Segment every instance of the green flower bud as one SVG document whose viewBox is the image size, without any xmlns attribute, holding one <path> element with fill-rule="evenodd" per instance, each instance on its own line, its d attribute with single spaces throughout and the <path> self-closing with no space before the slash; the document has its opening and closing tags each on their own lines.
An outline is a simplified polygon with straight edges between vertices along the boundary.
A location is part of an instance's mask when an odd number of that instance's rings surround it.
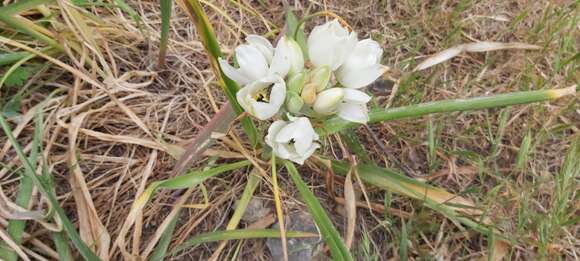
<svg viewBox="0 0 580 261">
<path fill-rule="evenodd" d="M 304 104 L 304 102 L 298 93 L 292 91 L 288 91 L 286 95 L 286 109 L 291 113 L 299 113 L 302 108 Z"/>
<path fill-rule="evenodd" d="M 319 92 L 325 89 L 327 86 L 329 82 L 331 74 L 331 72 L 328 66 L 321 66 L 323 67 L 318 67 L 311 71 L 309 75 L 309 83 L 313 83 L 316 87 L 316 91 Z"/>
<path fill-rule="evenodd" d="M 306 79 L 306 73 L 302 71 L 290 77 L 287 83 L 288 89 L 288 91 L 293 92 L 297 93 L 295 94 L 301 93 L 302 90 L 304 86 Z"/>
</svg>

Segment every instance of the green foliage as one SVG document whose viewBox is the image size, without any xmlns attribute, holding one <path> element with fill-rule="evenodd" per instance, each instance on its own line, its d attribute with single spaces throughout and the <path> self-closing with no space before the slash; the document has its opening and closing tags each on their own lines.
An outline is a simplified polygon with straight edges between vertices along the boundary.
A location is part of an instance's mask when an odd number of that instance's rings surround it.
<svg viewBox="0 0 580 261">
<path fill-rule="evenodd" d="M 333 260 L 353 260 L 352 257 L 331 220 L 322 207 L 318 198 L 314 195 L 303 181 L 293 163 L 286 161 L 285 165 L 291 178 L 296 186 L 300 194 L 308 208 L 324 240 L 330 249 Z"/>
<path fill-rule="evenodd" d="M 8 87 L 19 87 L 24 85 L 31 75 L 31 68 L 27 67 L 18 67 L 10 74 L 8 76 L 4 82 L 7 88 Z"/>
</svg>

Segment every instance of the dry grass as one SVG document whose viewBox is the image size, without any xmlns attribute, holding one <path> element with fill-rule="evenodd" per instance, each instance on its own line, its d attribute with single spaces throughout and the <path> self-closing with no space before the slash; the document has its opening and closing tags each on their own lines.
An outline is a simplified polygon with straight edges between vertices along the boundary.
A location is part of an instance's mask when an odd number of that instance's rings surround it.
<svg viewBox="0 0 580 261">
<path fill-rule="evenodd" d="M 30 91 L 22 102 L 23 117 L 12 119 L 13 128 L 19 127 L 18 140 L 23 144 L 30 144 L 33 135 L 32 108 L 46 99 L 44 126 L 42 136 L 45 160 L 52 171 L 57 195 L 72 221 L 90 218 L 78 210 L 80 195 L 74 196 L 70 178 L 76 173 L 82 177 L 99 219 L 114 242 L 139 191 L 152 181 L 169 178 L 176 161 L 174 157 L 175 147 L 183 147 L 199 133 L 226 100 L 217 86 L 191 21 L 178 7 L 174 6 L 166 68 L 156 69 L 160 16 L 157 1 L 139 1 L 130 4 L 141 15 L 143 29 L 138 28 L 129 16 L 118 11 L 95 7 L 87 9 L 104 20 L 94 27 L 96 45 L 103 54 L 104 63 L 82 65 L 72 59 L 98 59 L 97 53 L 85 47 L 84 57 L 78 53 L 57 57 L 78 70 L 75 75 L 57 66 L 38 72 L 26 86 Z M 578 3 L 573 1 L 411 1 L 306 1 L 294 4 L 300 16 L 303 11 L 331 10 L 345 18 L 361 37 L 372 37 L 382 43 L 385 53 L 384 63 L 395 69 L 390 77 L 401 80 L 395 87 L 387 80 L 376 83 L 370 90 L 378 97 L 377 106 L 398 106 L 427 101 L 533 89 L 566 87 L 580 81 L 577 59 L 565 66 L 557 65 L 578 53 L 580 42 L 579 27 L 570 22 L 580 19 Z M 580 253 L 580 227 L 577 221 L 560 228 L 550 227 L 557 193 L 557 176 L 572 139 L 579 136 L 580 110 L 577 96 L 552 103 L 517 106 L 512 108 L 441 115 L 358 128 L 357 133 L 376 164 L 402 170 L 408 175 L 425 180 L 476 201 L 504 233 L 518 242 L 508 253 L 511 260 L 557 259 L 578 260 Z M 358 260 L 370 260 L 374 254 L 381 260 L 398 259 L 402 221 L 407 225 L 409 258 L 418 259 L 468 260 L 487 256 L 488 237 L 469 230 L 464 230 L 416 201 L 368 188 L 372 203 L 376 203 L 374 214 L 359 208 L 354 247 Z M 285 24 L 282 4 L 264 4 L 260 1 L 243 1 L 241 6 L 224 0 L 210 2 L 219 9 L 205 7 L 226 53 L 243 40 L 244 33 L 267 34 Z M 247 172 L 240 170 L 206 181 L 209 203 L 207 208 L 186 208 L 181 215 L 170 246 L 176 246 L 194 234 L 224 228 L 245 185 Z M 147 205 L 140 222 L 124 238 L 128 253 L 141 255 L 177 201 L 183 200 L 189 204 L 204 203 L 203 193 L 198 188 L 182 199 L 182 192 L 160 191 Z M 450 47 L 475 40 L 530 43 L 545 47 L 540 51 L 515 50 L 486 53 L 468 53 L 420 73 L 411 73 L 413 67 L 426 56 Z M 343 208 L 327 194 L 322 173 L 304 167 L 304 179 L 314 190 L 340 229 L 346 224 Z M 18 188 L 17 169 L 20 164 L 9 145 L 0 149 L 1 166 L 0 181 L 5 194 L 14 197 Z M 239 260 L 270 260 L 264 239 L 229 242 L 221 257 L 231 256 L 239 245 Z M 291 182 L 283 172 L 279 174 L 279 183 L 286 213 L 304 209 Z M 202 260 L 210 256 L 218 244 L 206 244 L 179 254 L 175 259 Z M 267 201 L 272 213 L 275 209 L 270 185 L 263 181 L 254 196 Z M 42 241 L 48 238 L 46 228 L 31 222 L 26 231 Z M 195 168 L 215 164 L 217 157 L 205 156 L 195 163 Z M 521 152 L 522 141 L 527 134 L 531 140 L 529 153 Z M 570 201 L 568 213 L 580 214 L 580 205 Z M 112 261 L 124 259 L 117 247 L 109 255 Z M 213 149 L 233 150 L 228 144 L 218 142 Z M 19 91 L 2 89 L 2 97 L 9 97 Z M 518 169 L 515 162 L 521 153 L 527 156 Z M 108 80 L 96 72 L 110 68 Z M 82 74 L 96 81 L 100 87 L 87 83 Z M 133 76 L 113 84 L 112 79 L 121 79 L 125 73 Z M 28 238 L 24 246 L 38 250 Z M 399 211 L 384 211 L 384 204 Z M 429 143 L 429 129 L 433 132 L 433 143 Z M 1 144 L 9 144 L 4 136 L 0 136 Z"/>
</svg>

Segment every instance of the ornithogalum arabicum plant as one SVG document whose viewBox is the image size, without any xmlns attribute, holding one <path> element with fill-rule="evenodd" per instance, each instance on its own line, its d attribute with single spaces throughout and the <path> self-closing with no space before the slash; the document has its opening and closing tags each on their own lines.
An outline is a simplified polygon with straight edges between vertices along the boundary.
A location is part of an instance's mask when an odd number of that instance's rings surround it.
<svg viewBox="0 0 580 261">
<path fill-rule="evenodd" d="M 313 141 L 319 139 L 310 121 L 318 121 L 335 114 L 347 121 L 364 124 L 369 121 L 367 103 L 373 98 L 360 89 L 372 83 L 386 71 L 387 67 L 380 64 L 383 51 L 379 44 L 371 39 L 358 40 L 356 32 L 350 31 L 335 19 L 322 25 L 315 26 L 308 37 L 306 49 L 309 59 L 305 59 L 301 46 L 293 39 L 281 35 L 275 47 L 264 37 L 256 35 L 246 36 L 246 42 L 235 48 L 235 58 L 239 68 L 236 68 L 220 57 L 219 63 L 225 75 L 236 82 L 241 88 L 236 94 L 237 101 L 245 111 L 260 120 L 276 119 L 269 129 L 265 140 L 276 156 L 301 164 L 321 146 Z"/>
</svg>

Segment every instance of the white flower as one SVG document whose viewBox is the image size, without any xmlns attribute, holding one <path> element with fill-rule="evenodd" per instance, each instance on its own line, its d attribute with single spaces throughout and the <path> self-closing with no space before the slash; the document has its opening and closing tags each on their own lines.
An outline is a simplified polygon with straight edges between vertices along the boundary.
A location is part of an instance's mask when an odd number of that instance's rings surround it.
<svg viewBox="0 0 580 261">
<path fill-rule="evenodd" d="M 334 87 L 336 88 L 331 88 L 323 91 L 317 95 L 316 99 L 313 105 L 313 109 L 314 111 L 323 115 L 328 115 L 336 113 L 338 109 L 338 106 L 342 101 L 345 95 L 344 88 L 340 88 Z"/>
<path fill-rule="evenodd" d="M 297 43 L 293 40 L 282 37 L 278 43 L 275 49 L 266 38 L 256 35 L 248 35 L 246 38 L 246 44 L 239 45 L 235 50 L 235 55 L 239 68 L 235 68 L 222 58 L 217 58 L 220 66 L 226 76 L 235 81 L 237 84 L 242 86 L 258 80 L 270 74 L 276 74 L 283 78 L 290 72 L 292 73 L 296 70 L 303 70 L 304 62 L 302 53 Z"/>
<path fill-rule="evenodd" d="M 279 41 L 277 45 L 270 69 L 271 73 L 276 73 L 283 77 L 284 77 L 288 74 L 292 76 L 299 72 L 303 70 L 304 66 L 304 60 L 303 55 L 301 49 L 299 45 L 295 40 L 286 38 L 284 35 Z"/>
<path fill-rule="evenodd" d="M 320 145 L 313 141 L 317 141 L 319 137 L 314 130 L 308 118 L 304 117 L 295 117 L 289 116 L 290 120 L 289 122 L 278 120 L 272 123 L 268 130 L 268 134 L 265 138 L 266 143 L 273 149 L 273 153 L 280 158 L 290 160 L 299 164 L 303 164 L 306 159 L 309 158 Z"/>
<path fill-rule="evenodd" d="M 365 93 L 361 91 L 355 89 L 343 88 L 344 92 L 344 97 L 342 103 L 338 107 L 338 116 L 343 119 L 348 121 L 366 124 L 369 120 L 367 104 L 370 101 L 371 97 Z"/>
<path fill-rule="evenodd" d="M 236 96 L 237 100 L 245 111 L 261 120 L 265 120 L 270 118 L 276 114 L 279 111 L 285 100 L 286 92 L 286 86 L 284 80 L 278 75 L 272 74 L 252 82 L 237 92 Z"/>
<path fill-rule="evenodd" d="M 326 115 L 337 113 L 340 118 L 349 121 L 364 124 L 368 122 L 369 118 L 368 113 L 368 109 L 366 104 L 370 101 L 371 97 L 365 93 L 356 89 L 340 88 L 334 87 L 336 88 L 331 88 L 319 93 L 313 106 L 314 111 L 321 114 Z"/>
<path fill-rule="evenodd" d="M 326 23 L 315 27 L 310 34 L 307 40 L 307 44 L 309 57 L 313 65 L 316 67 L 328 66 L 331 71 L 336 70 L 344 61 L 356 45 L 357 41 L 357 36 L 355 32 L 350 32 L 345 28 L 335 19 L 335 20 Z"/>
<path fill-rule="evenodd" d="M 385 72 L 387 67 L 380 64 L 380 61 L 383 51 L 379 44 L 375 41 L 371 39 L 364 39 L 366 40 L 359 41 L 344 62 L 335 73 L 338 81 L 344 86 L 348 88 L 361 88 L 373 82 Z"/>
</svg>

